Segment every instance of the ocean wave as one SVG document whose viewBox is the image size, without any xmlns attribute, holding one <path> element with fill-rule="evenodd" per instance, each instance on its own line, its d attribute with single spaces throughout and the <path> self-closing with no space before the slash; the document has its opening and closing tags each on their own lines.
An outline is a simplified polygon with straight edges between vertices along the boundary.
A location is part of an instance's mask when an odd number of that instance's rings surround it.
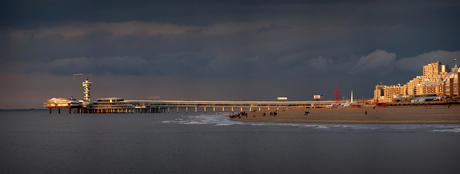
<svg viewBox="0 0 460 174">
<path fill-rule="evenodd" d="M 457 128 L 449 129 L 445 129 L 433 130 L 433 132 L 447 132 L 460 133 L 460 127 L 455 127 Z"/>
<path fill-rule="evenodd" d="M 397 130 L 415 130 L 426 129 L 433 132 L 447 132 L 460 133 L 460 125 L 444 125 L 422 124 L 330 124 L 308 123 L 286 123 L 264 122 L 243 122 L 230 120 L 225 114 L 213 115 L 207 115 L 185 116 L 181 115 L 178 119 L 162 121 L 162 123 L 170 124 L 173 123 L 177 124 L 196 125 L 202 125 L 225 126 L 239 125 L 256 126 L 286 126 L 300 128 L 307 128 L 321 130 L 338 130 L 342 129 L 353 130 L 380 130 L 384 129 Z"/>
</svg>

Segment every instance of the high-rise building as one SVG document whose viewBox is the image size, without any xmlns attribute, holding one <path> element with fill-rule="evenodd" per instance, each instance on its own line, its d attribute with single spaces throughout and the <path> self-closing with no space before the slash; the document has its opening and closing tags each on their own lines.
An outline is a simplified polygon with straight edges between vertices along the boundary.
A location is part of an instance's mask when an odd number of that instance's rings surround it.
<svg viewBox="0 0 460 174">
<path fill-rule="evenodd" d="M 384 97 L 384 88 L 387 86 L 383 85 L 376 85 L 376 87 L 374 91 L 374 99 L 383 99 Z"/>
<path fill-rule="evenodd" d="M 384 90 L 384 98 L 394 98 L 396 96 L 405 94 L 404 93 L 404 87 L 399 84 L 397 85 L 386 86 L 383 90 Z"/>
<path fill-rule="evenodd" d="M 441 83 L 449 83 L 451 82 L 446 82 L 445 77 L 449 75 L 453 77 L 455 73 L 449 73 L 449 65 L 443 65 L 439 61 L 435 63 L 431 63 L 427 65 L 423 66 L 423 76 L 417 76 L 402 86 L 398 84 L 389 86 L 383 85 L 377 85 L 374 91 L 374 99 L 391 99 L 398 95 L 409 95 L 413 96 L 418 95 L 442 95 L 445 91 L 449 91 L 450 87 L 444 88 Z M 451 69 L 453 72 L 457 72 L 458 68 L 456 67 Z M 382 91 L 382 93 L 378 93 L 378 91 Z M 454 79 L 452 83 L 456 82 Z M 451 86 L 456 87 L 455 84 Z"/>
<path fill-rule="evenodd" d="M 442 94 L 443 96 L 456 97 L 460 97 L 460 85 L 459 80 L 460 74 L 460 70 L 456 65 L 453 69 L 452 67 L 452 71 L 445 75 L 444 79 L 439 83 L 444 90 L 443 89 Z"/>
</svg>

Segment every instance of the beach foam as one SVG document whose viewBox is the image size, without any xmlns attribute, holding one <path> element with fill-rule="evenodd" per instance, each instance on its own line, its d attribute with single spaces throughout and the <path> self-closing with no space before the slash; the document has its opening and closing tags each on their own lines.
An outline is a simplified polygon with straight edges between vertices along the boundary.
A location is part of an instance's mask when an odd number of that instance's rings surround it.
<svg viewBox="0 0 460 174">
<path fill-rule="evenodd" d="M 259 126 L 285 126 L 301 128 L 306 128 L 322 130 L 338 130 L 342 129 L 353 130 L 379 130 L 383 129 L 398 130 L 411 130 L 426 129 L 433 132 L 447 132 L 460 133 L 460 125 L 456 124 L 452 125 L 424 124 L 331 124 L 309 123 L 287 123 L 265 122 L 247 122 L 233 121 L 226 117 L 226 113 L 216 115 L 207 115 L 185 116 L 181 115 L 180 118 L 176 118 L 173 120 L 162 121 L 162 123 L 168 123 L 194 125 L 203 125 L 226 126 L 236 125 Z"/>
</svg>

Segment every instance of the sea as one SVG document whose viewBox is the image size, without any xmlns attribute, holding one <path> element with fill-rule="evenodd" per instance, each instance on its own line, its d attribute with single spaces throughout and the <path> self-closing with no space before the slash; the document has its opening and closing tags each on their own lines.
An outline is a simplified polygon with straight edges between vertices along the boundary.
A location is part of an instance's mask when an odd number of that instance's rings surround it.
<svg viewBox="0 0 460 174">
<path fill-rule="evenodd" d="M 264 123 L 232 121 L 222 115 L 229 113 L 196 113 L 192 112 L 121 114 L 69 114 L 62 110 L 60 115 L 55 111 L 51 114 L 47 111 L 1 111 L 0 116 L 0 173 L 456 173 L 460 173 L 460 124 L 317 124 L 295 123 Z"/>
</svg>

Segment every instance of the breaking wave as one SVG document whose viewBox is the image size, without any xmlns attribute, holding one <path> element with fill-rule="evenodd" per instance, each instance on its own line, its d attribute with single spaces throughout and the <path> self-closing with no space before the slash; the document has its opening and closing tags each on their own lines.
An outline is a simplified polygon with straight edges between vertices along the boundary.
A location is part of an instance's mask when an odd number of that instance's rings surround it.
<svg viewBox="0 0 460 174">
<path fill-rule="evenodd" d="M 429 131 L 436 132 L 447 132 L 460 133 L 460 125 L 456 124 L 452 125 L 426 124 L 332 124 L 310 123 L 286 123 L 264 122 L 247 122 L 233 121 L 223 115 L 230 114 L 228 113 L 222 113 L 218 115 L 205 115 L 185 116 L 181 115 L 173 120 L 162 121 L 162 123 L 182 124 L 189 125 L 202 125 L 225 126 L 239 125 L 256 126 L 287 126 L 301 128 L 308 128 L 322 130 L 336 130 L 340 129 L 359 130 L 379 130 L 383 129 L 390 130 L 414 130 L 425 129 Z"/>
</svg>

